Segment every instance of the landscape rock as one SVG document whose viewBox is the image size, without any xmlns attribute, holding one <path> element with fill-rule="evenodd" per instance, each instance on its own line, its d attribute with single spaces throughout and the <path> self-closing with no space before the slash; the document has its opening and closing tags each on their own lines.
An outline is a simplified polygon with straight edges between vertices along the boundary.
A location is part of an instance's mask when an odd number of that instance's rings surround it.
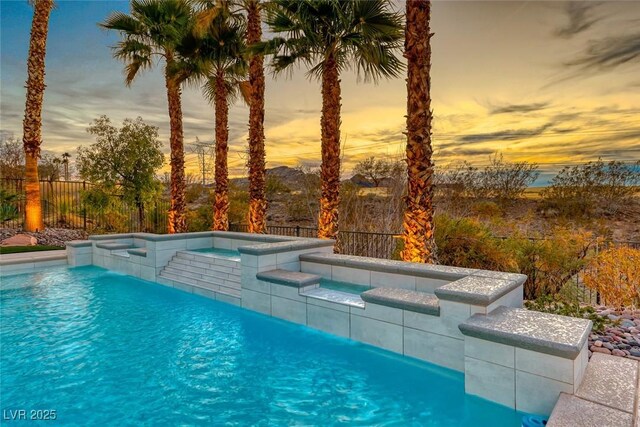
<svg viewBox="0 0 640 427">
<path fill-rule="evenodd" d="M 32 236 L 24 234 L 17 234 L 13 236 L 5 239 L 0 242 L 0 246 L 33 246 L 37 244 L 37 239 Z"/>
<path fill-rule="evenodd" d="M 17 236 L 25 236 L 31 239 L 35 239 L 35 242 L 31 244 L 22 244 L 21 246 L 37 244 L 41 245 L 65 247 L 65 242 L 73 240 L 83 240 L 87 238 L 87 234 L 85 230 L 80 230 L 57 228 L 46 228 L 44 231 L 35 233 L 27 232 L 15 229 L 0 229 L 0 242 L 3 242 L 10 238 Z"/>
</svg>

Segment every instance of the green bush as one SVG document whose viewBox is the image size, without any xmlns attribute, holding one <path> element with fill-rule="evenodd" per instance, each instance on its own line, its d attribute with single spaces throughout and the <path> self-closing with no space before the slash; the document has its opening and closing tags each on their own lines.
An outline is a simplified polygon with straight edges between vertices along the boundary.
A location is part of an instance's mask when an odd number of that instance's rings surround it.
<svg viewBox="0 0 640 427">
<path fill-rule="evenodd" d="M 525 307 L 531 310 L 579 318 L 590 319 L 593 323 L 593 330 L 598 333 L 603 332 L 606 326 L 612 323 L 608 318 L 597 314 L 593 307 L 580 305 L 578 302 L 568 301 L 559 296 L 546 295 L 530 301 L 525 301 Z"/>
<path fill-rule="evenodd" d="M 0 219 L 2 222 L 9 221 L 15 219 L 19 217 L 19 211 L 17 205 L 20 199 L 20 195 L 14 193 L 4 189 L 0 189 Z"/>
<path fill-rule="evenodd" d="M 451 265 L 460 267 L 507 271 L 517 271 L 518 267 L 516 261 L 504 247 L 503 242 L 495 237 L 487 227 L 475 219 L 467 218 L 452 218 L 445 215 L 436 215 L 435 220 L 435 235 L 439 261 L 442 265 Z"/>
</svg>

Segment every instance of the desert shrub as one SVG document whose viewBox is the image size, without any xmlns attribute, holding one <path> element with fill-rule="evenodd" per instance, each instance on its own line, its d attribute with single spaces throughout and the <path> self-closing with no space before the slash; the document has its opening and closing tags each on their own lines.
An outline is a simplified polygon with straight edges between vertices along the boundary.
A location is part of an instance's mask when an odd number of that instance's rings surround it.
<svg viewBox="0 0 640 427">
<path fill-rule="evenodd" d="M 584 282 L 587 287 L 598 291 L 603 301 L 607 304 L 616 307 L 622 307 L 640 304 L 640 250 L 628 247 L 615 247 L 603 251 L 591 260 L 584 276 Z"/>
<path fill-rule="evenodd" d="M 187 223 L 189 232 L 207 231 L 211 230 L 212 225 L 213 211 L 212 204 L 209 203 L 187 211 Z"/>
<path fill-rule="evenodd" d="M 0 189 L 0 219 L 2 222 L 9 221 L 15 219 L 19 217 L 19 210 L 17 205 L 21 199 L 21 195 L 15 193 L 4 189 Z"/>
<path fill-rule="evenodd" d="M 571 167 L 564 167 L 551 181 L 549 187 L 542 192 L 544 207 L 554 209 L 564 216 L 589 216 L 605 214 L 614 214 L 622 207 L 629 203 L 637 191 L 636 186 L 640 185 L 640 161 L 630 165 L 617 161 L 606 163 L 600 159 L 597 161 Z"/>
<path fill-rule="evenodd" d="M 525 305 L 526 309 L 566 316 L 589 319 L 593 322 L 593 330 L 596 332 L 603 332 L 606 326 L 612 322 L 607 318 L 598 314 L 593 307 L 582 305 L 575 301 L 569 301 L 557 296 L 545 295 L 533 300 L 525 301 Z"/>
<path fill-rule="evenodd" d="M 246 220 L 249 203 L 249 195 L 248 191 L 244 190 L 233 184 L 229 185 L 229 200 L 230 204 L 229 213 L 229 223 L 242 223 Z"/>
<path fill-rule="evenodd" d="M 273 200 L 274 195 L 285 193 L 290 193 L 291 189 L 283 182 L 281 178 L 275 175 L 267 175 L 265 186 L 265 191 L 267 200 Z"/>
<path fill-rule="evenodd" d="M 503 212 L 502 208 L 496 203 L 491 201 L 480 201 L 473 204 L 471 208 L 471 213 L 477 216 L 489 218 L 498 217 L 502 216 Z"/>
<path fill-rule="evenodd" d="M 187 186 L 185 193 L 185 198 L 187 203 L 193 203 L 199 200 L 206 190 L 205 186 L 200 183 L 194 183 Z"/>
<path fill-rule="evenodd" d="M 474 166 L 467 162 L 450 165 L 436 169 L 435 180 L 436 196 L 445 201 L 448 209 L 454 212 L 464 212 L 468 209 L 470 200 L 494 199 L 501 204 L 508 203 L 522 197 L 527 187 L 533 183 L 539 175 L 537 164 L 525 162 L 509 162 L 504 160 L 502 154 L 497 153 L 490 158 L 490 162 L 487 166 L 480 168 Z"/>
<path fill-rule="evenodd" d="M 517 262 L 504 247 L 501 240 L 494 237 L 487 227 L 475 219 L 465 218 L 456 219 L 445 215 L 437 215 L 435 219 L 435 235 L 439 261 L 441 264 L 461 267 L 508 271 L 517 271 Z"/>
<path fill-rule="evenodd" d="M 543 239 L 532 239 L 516 236 L 504 240 L 505 249 L 512 254 L 517 263 L 519 272 L 529 276 L 524 286 L 524 299 L 534 299 L 544 295 L 553 295 L 558 294 L 565 284 L 586 265 L 593 248 L 598 243 L 598 238 L 591 232 L 560 227 L 555 227 L 549 236 Z"/>
<path fill-rule="evenodd" d="M 508 162 L 504 160 L 502 154 L 496 154 L 490 158 L 490 164 L 482 170 L 482 181 L 490 196 L 501 201 L 511 201 L 522 197 L 526 188 L 534 182 L 539 175 L 537 164 L 524 161 L 520 162 Z"/>
</svg>

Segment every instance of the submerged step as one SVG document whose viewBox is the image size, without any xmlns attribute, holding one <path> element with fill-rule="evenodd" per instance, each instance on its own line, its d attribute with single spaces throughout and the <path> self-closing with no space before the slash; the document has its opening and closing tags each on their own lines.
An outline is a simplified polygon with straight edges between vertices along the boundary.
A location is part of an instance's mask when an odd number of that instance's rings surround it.
<svg viewBox="0 0 640 427">
<path fill-rule="evenodd" d="M 301 292 L 300 295 L 319 300 L 340 304 L 361 308 L 364 308 L 365 304 L 361 297 L 356 294 L 322 288 L 315 288 Z"/>
</svg>

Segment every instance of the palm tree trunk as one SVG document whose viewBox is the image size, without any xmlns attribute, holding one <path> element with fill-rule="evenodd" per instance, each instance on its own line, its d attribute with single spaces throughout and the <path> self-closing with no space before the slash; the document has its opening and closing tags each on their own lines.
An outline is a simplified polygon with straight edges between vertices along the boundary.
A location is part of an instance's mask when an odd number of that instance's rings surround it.
<svg viewBox="0 0 640 427">
<path fill-rule="evenodd" d="M 25 154 L 26 172 L 25 178 L 26 198 L 24 230 L 31 232 L 44 230 L 37 163 L 40 155 L 42 110 L 45 85 L 45 60 L 49 18 L 53 5 L 53 0 L 37 0 L 35 4 L 34 14 L 32 24 L 28 60 L 28 78 L 26 84 L 27 89 L 25 113 L 23 124 L 23 142 Z"/>
<path fill-rule="evenodd" d="M 215 129 L 216 139 L 215 150 L 216 154 L 215 161 L 215 194 L 214 207 L 213 230 L 218 231 L 228 231 L 228 212 L 229 208 L 228 189 L 228 169 L 227 165 L 228 143 L 228 112 L 227 91 L 224 76 L 224 70 L 219 70 L 216 76 L 216 80 L 214 100 L 215 108 Z"/>
<path fill-rule="evenodd" d="M 267 203 L 265 195 L 266 180 L 264 134 L 264 96 L 265 84 L 263 64 L 264 60 L 262 55 L 255 55 L 250 58 L 249 77 L 251 91 L 249 121 L 249 158 L 248 162 L 249 172 L 249 198 L 248 229 L 249 233 L 266 233 L 266 218 Z M 249 45 L 260 42 L 262 35 L 260 13 L 260 0 L 250 0 L 247 5 L 248 18 L 247 35 L 247 44 Z"/>
<path fill-rule="evenodd" d="M 171 205 L 168 214 L 168 232 L 171 233 L 187 232 L 186 218 L 185 180 L 184 161 L 183 132 L 181 101 L 181 90 L 179 85 L 166 74 L 166 83 L 170 124 L 170 144 L 171 154 L 170 158 L 171 170 Z M 169 65 L 173 59 L 171 53 L 167 51 L 167 65 Z"/>
<path fill-rule="evenodd" d="M 404 247 L 401 253 L 402 260 L 414 262 L 433 263 L 437 262 L 433 220 L 434 211 L 433 204 L 433 196 L 434 192 L 433 181 L 434 170 L 432 161 L 431 128 L 432 116 L 430 90 L 430 77 L 431 55 L 430 39 L 433 35 L 430 31 L 430 1 L 416 0 L 407 0 L 406 5 L 405 55 L 408 70 L 407 87 L 407 144 L 406 151 L 408 170 L 408 192 L 405 200 L 406 206 L 403 223 L 403 235 Z"/>
<path fill-rule="evenodd" d="M 321 123 L 321 149 L 322 153 L 321 176 L 321 189 L 320 210 L 318 222 L 318 238 L 337 239 L 338 229 L 338 216 L 340 184 L 340 124 L 341 92 L 338 68 L 334 57 L 330 55 L 325 61 L 322 77 L 322 93 L 323 103 Z"/>
</svg>

